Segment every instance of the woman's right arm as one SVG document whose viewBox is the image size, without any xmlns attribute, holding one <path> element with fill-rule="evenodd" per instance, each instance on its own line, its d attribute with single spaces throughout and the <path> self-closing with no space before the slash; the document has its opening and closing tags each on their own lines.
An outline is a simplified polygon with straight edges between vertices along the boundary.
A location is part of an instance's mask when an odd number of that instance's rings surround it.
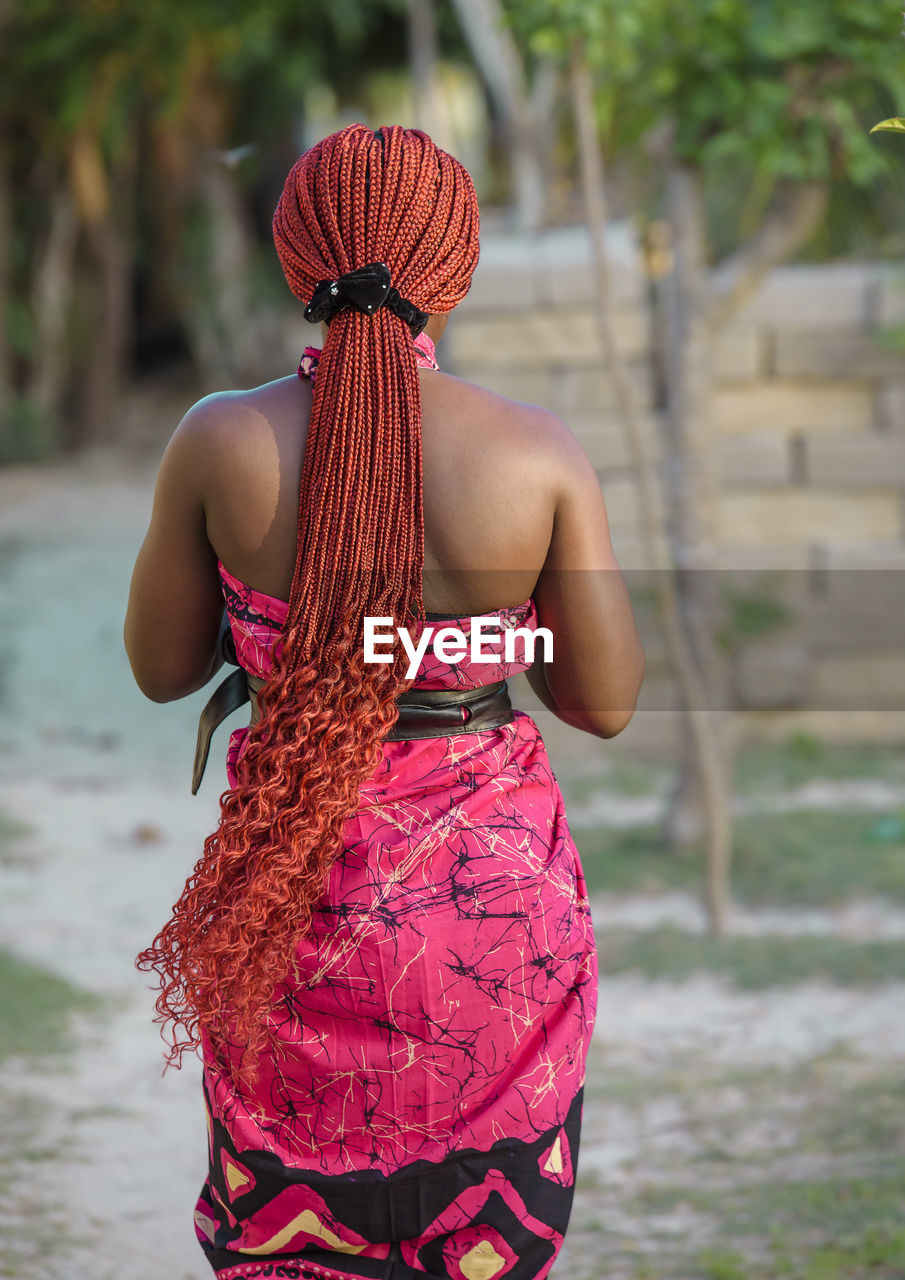
<svg viewBox="0 0 905 1280">
<path fill-rule="evenodd" d="M 553 529 L 548 553 L 533 595 L 540 625 L 549 628 L 553 637 L 553 661 L 543 663 L 543 645 L 538 645 L 538 657 L 526 677 L 540 700 L 564 722 L 602 738 L 612 738 L 627 726 L 634 712 L 645 671 L 645 657 L 627 589 L 613 551 L 603 494 L 592 463 L 569 427 L 551 415 L 551 431 L 554 447 L 549 477 L 554 487 L 555 501 Z"/>
</svg>

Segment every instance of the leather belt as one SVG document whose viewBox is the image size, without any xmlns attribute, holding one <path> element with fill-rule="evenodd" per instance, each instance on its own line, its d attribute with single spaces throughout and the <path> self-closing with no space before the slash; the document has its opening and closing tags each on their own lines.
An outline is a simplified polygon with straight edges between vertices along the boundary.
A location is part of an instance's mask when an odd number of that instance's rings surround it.
<svg viewBox="0 0 905 1280">
<path fill-rule="evenodd" d="M 437 690 L 413 688 L 398 696 L 399 718 L 383 740 L 410 740 L 478 732 L 502 726 L 514 720 L 507 679 L 492 684 L 469 689 Z M 212 734 L 222 721 L 246 702 L 251 702 L 250 726 L 260 719 L 257 696 L 266 681 L 239 666 L 231 633 L 227 631 L 221 635 L 221 649 L 225 659 L 238 667 L 215 689 L 200 715 L 193 769 L 192 794 L 197 794 L 208 759 Z"/>
<path fill-rule="evenodd" d="M 399 718 L 384 740 L 406 740 L 472 733 L 498 727 L 513 721 L 514 715 L 509 695 L 507 679 L 492 684 L 469 689 L 435 690 L 413 688 L 398 696 Z"/>
</svg>

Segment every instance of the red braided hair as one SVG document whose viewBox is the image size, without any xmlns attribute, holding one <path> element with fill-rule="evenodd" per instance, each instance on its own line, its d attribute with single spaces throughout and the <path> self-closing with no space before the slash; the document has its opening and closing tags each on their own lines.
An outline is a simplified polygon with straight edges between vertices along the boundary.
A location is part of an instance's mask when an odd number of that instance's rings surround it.
<svg viewBox="0 0 905 1280">
<path fill-rule="evenodd" d="M 392 664 L 363 662 L 363 618 L 390 615 L 400 627 L 422 617 L 423 523 L 420 391 L 412 335 L 404 321 L 384 307 L 369 316 L 350 306 L 332 317 L 318 367 L 301 478 L 297 554 L 281 653 L 258 697 L 261 718 L 250 730 L 237 766 L 237 785 L 220 796 L 220 819 L 166 924 L 136 960 L 138 969 L 155 970 L 161 979 L 156 1022 L 173 1024 L 166 1064 L 180 1066 L 185 1050 L 227 1038 L 248 1047 L 253 1077 L 276 987 L 290 973 L 296 941 L 309 930 L 331 866 L 341 850 L 345 819 L 358 807 L 359 788 L 382 759 L 382 740 L 399 715 L 394 699 L 409 686 L 398 641 Z M 318 283 L 374 262 L 384 262 L 401 296 L 428 313 L 448 313 L 467 293 L 478 256 L 478 207 L 468 172 L 421 131 L 386 126 L 378 133 L 357 123 L 330 136 L 300 156 L 287 178 L 272 221 L 275 244 L 289 287 L 307 305 Z"/>
</svg>

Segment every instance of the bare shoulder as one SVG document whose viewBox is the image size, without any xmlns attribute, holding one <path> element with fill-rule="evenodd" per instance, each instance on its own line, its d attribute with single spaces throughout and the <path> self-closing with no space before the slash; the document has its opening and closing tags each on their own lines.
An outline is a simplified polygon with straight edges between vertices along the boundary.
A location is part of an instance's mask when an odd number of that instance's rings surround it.
<svg viewBox="0 0 905 1280">
<path fill-rule="evenodd" d="M 547 478 L 558 487 L 568 486 L 570 479 L 596 477 L 592 463 L 580 442 L 566 422 L 551 410 L 541 406 L 515 400 L 446 373 L 437 375 L 432 396 L 432 406 L 442 419 L 450 418 L 460 422 L 473 438 L 487 448 L 497 445 L 509 455 L 515 453 L 531 465 L 544 468 Z"/>
<path fill-rule="evenodd" d="M 197 466 L 200 477 L 207 479 L 208 485 L 216 486 L 242 467 L 254 474 L 275 461 L 275 454 L 290 435 L 298 433 L 298 421 L 306 422 L 310 404 L 310 388 L 294 375 L 249 389 L 217 391 L 203 397 L 190 407 L 177 427 L 173 440 L 182 437 L 181 450 L 191 465 Z"/>
<path fill-rule="evenodd" d="M 559 452 L 566 454 L 582 447 L 565 422 L 550 410 L 544 407 L 510 398 L 450 374 L 443 372 L 433 378 L 432 404 L 439 409 L 450 409 L 454 415 L 473 423 L 482 431 L 490 429 L 505 438 L 548 451 L 552 456 Z"/>
<path fill-rule="evenodd" d="M 229 389 L 216 391 L 203 397 L 189 408 L 179 425 L 178 430 L 201 436 L 206 433 L 228 431 L 231 426 L 244 427 L 255 421 L 268 420 L 289 400 L 310 397 L 307 387 L 295 374 L 248 389 Z"/>
</svg>

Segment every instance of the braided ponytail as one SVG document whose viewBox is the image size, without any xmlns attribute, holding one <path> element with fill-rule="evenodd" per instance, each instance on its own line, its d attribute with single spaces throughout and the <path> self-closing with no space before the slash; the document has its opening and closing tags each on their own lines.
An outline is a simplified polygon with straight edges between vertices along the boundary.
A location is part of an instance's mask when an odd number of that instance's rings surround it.
<svg viewBox="0 0 905 1280">
<path fill-rule="evenodd" d="M 258 697 L 261 719 L 249 730 L 237 768 L 237 785 L 220 796 L 220 819 L 166 924 L 135 964 L 161 976 L 157 1022 L 173 1024 L 168 1067 L 206 1038 L 211 1049 L 226 1039 L 247 1047 L 254 1072 L 276 986 L 289 975 L 297 940 L 309 930 L 330 870 L 342 847 L 345 820 L 356 810 L 360 787 L 382 759 L 382 740 L 397 718 L 396 696 L 409 686 L 397 640 L 393 663 L 364 663 L 363 617 L 391 616 L 399 627 L 423 617 L 422 578 L 424 554 L 420 392 L 412 336 L 402 319 L 383 307 L 370 316 L 349 307 L 333 316 L 318 366 L 301 479 L 296 561 L 285 626 L 274 644 L 272 670 Z M 420 131 L 387 126 L 377 133 L 357 123 L 335 133 L 302 155 L 289 173 L 272 221 L 275 245 L 289 287 L 306 304 L 319 283 L 378 260 L 389 267 L 393 286 L 417 307 L 431 314 L 449 312 L 467 293 L 478 256 L 478 208 L 467 170 Z M 177 1039 L 180 1024 L 189 1038 Z"/>
</svg>

